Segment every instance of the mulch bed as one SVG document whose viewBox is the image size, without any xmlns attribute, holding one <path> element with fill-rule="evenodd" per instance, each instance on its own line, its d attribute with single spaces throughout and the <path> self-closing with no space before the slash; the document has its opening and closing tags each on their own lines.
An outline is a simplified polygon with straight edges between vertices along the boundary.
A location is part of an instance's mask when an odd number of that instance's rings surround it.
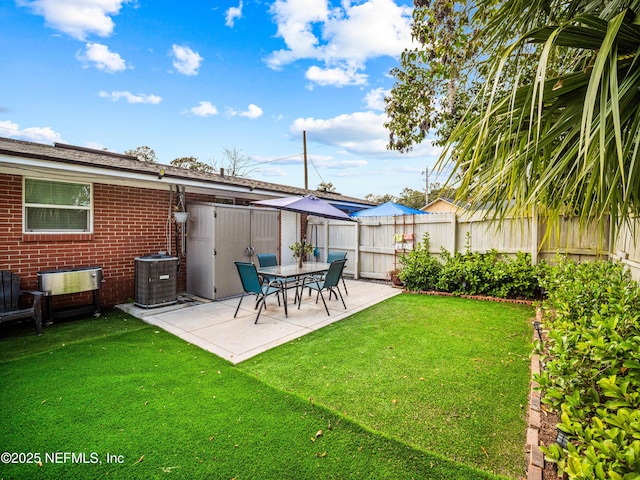
<svg viewBox="0 0 640 480">
<path fill-rule="evenodd" d="M 547 410 L 544 404 L 541 407 L 541 422 L 539 432 L 539 444 L 542 446 L 548 446 L 554 444 L 557 437 L 557 430 L 556 425 L 561 422 L 558 415 Z M 566 478 L 566 476 L 559 476 L 557 466 L 554 462 L 545 461 L 542 473 L 542 480 L 558 480 L 558 478 Z M 545 331 L 541 330 L 540 334 L 543 345 L 547 345 L 547 336 Z"/>
<path fill-rule="evenodd" d="M 541 416 L 541 426 L 539 430 L 539 443 L 544 446 L 548 446 L 554 443 L 557 435 L 556 425 L 561 421 L 558 416 L 544 410 Z M 542 476 L 543 480 L 559 480 L 557 465 L 551 462 L 545 461 Z"/>
<path fill-rule="evenodd" d="M 404 292 L 409 293 L 428 295 L 439 296 L 455 296 L 468 299 L 491 301 L 495 302 L 510 303 L 531 305 L 535 302 L 533 300 L 523 299 L 517 299 L 501 298 L 482 295 L 469 295 L 461 294 L 459 295 L 448 292 L 436 291 L 416 291 L 404 290 Z"/>
</svg>

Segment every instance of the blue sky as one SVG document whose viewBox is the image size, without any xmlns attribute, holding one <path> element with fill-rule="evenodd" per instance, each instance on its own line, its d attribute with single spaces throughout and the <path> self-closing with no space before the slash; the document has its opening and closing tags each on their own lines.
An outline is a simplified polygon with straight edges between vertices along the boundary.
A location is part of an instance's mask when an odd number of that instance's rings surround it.
<svg viewBox="0 0 640 480">
<path fill-rule="evenodd" d="M 46 143 L 59 142 L 120 152 L 140 146 L 151 146 L 162 164 L 175 158 L 193 155 L 203 162 L 224 161 L 223 149 L 236 149 L 255 163 L 251 178 L 289 185 L 303 186 L 303 131 L 307 132 L 310 189 L 322 182 L 330 182 L 343 194 L 362 198 L 368 193 L 397 195 L 406 187 L 422 190 L 425 184 L 424 169 L 433 165 L 439 152 L 429 141 L 405 155 L 387 151 L 383 96 L 394 84 L 389 74 L 403 49 L 410 45 L 411 0 L 328 1 L 324 0 L 202 0 L 181 2 L 161 0 L 8 0 L 0 5 L 0 38 L 2 89 L 0 100 L 0 136 Z"/>
</svg>

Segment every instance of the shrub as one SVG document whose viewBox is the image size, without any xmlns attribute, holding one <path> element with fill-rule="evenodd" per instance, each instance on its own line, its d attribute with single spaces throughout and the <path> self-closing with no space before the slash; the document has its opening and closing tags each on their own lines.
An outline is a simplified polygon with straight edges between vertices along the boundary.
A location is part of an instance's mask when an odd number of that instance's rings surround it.
<svg viewBox="0 0 640 480">
<path fill-rule="evenodd" d="M 403 267 L 398 277 L 404 282 L 407 289 L 412 290 L 434 290 L 441 272 L 442 266 L 436 257 L 432 256 L 429 250 L 430 246 L 429 235 L 425 234 L 423 237 L 422 242 L 417 245 L 415 249 L 400 258 L 400 262 Z"/>
<path fill-rule="evenodd" d="M 636 478 L 640 469 L 640 362 L 638 356 L 640 349 L 640 289 L 636 282 L 631 281 L 623 265 L 610 262 L 587 262 L 579 264 L 560 258 L 557 266 L 548 269 L 541 282 L 548 295 L 543 305 L 548 336 L 545 368 L 537 378 L 543 397 L 543 402 L 561 414 L 561 423 L 557 426 L 569 436 L 570 442 L 564 451 L 556 444 L 544 449 L 548 459 L 555 461 L 568 476 L 576 479 L 609 478 L 621 479 Z"/>
<path fill-rule="evenodd" d="M 465 254 L 457 253 L 452 255 L 442 248 L 439 259 L 430 253 L 429 235 L 425 234 L 421 243 L 417 244 L 416 249 L 401 257 L 400 262 L 402 266 L 399 277 L 408 289 L 416 291 L 437 290 L 455 294 L 486 295 L 504 298 L 536 298 L 541 293 L 538 281 L 539 268 L 531 264 L 530 255 L 520 252 L 513 258 L 502 259 L 496 250 L 485 253 L 471 252 L 468 236 Z"/>
<path fill-rule="evenodd" d="M 494 274 L 494 283 L 492 295 L 502 298 L 526 298 L 531 299 L 540 297 L 541 291 L 539 284 L 539 279 L 540 271 L 546 268 L 544 264 L 537 266 L 532 264 L 530 254 L 521 252 L 517 252 L 515 258 L 510 258 L 502 262 L 496 264 Z"/>
<path fill-rule="evenodd" d="M 531 263 L 531 258 L 529 254 L 518 252 L 515 258 L 502 259 L 496 250 L 492 250 L 486 253 L 471 252 L 469 242 L 467 238 L 467 251 L 463 254 L 457 253 L 453 255 L 444 250 L 440 253 L 444 264 L 437 283 L 437 289 L 457 294 L 486 295 L 502 298 L 536 298 L 540 292 L 538 277 L 539 268 Z"/>
<path fill-rule="evenodd" d="M 445 261 L 438 284 L 439 289 L 456 294 L 467 294 L 474 295 L 491 294 L 493 290 L 495 271 L 498 255 L 497 251 L 493 250 L 485 254 L 468 251 L 464 254 L 457 253 L 452 256 L 447 252 L 443 251 L 441 255 Z"/>
</svg>

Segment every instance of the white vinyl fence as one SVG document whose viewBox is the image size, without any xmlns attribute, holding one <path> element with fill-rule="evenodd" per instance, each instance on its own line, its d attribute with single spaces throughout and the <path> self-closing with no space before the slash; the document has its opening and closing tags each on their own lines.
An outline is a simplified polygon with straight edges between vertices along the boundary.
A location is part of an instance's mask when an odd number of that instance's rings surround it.
<svg viewBox="0 0 640 480">
<path fill-rule="evenodd" d="M 577 218 L 563 218 L 550 226 L 546 220 L 537 216 L 510 218 L 498 223 L 479 213 L 459 217 L 452 212 L 420 215 L 411 215 L 391 217 L 362 217 L 355 223 L 309 217 L 307 239 L 319 248 L 319 260 L 324 261 L 329 251 L 346 251 L 348 260 L 344 272 L 357 278 L 386 279 L 390 271 L 400 267 L 400 257 L 414 248 L 428 233 L 431 253 L 438 255 L 443 249 L 451 253 L 467 251 L 484 252 L 495 250 L 506 255 L 514 255 L 518 252 L 530 253 L 534 264 L 543 259 L 553 260 L 557 254 L 566 255 L 579 261 L 609 258 L 621 260 L 629 267 L 634 279 L 640 279 L 640 245 L 636 244 L 633 230 L 628 227 L 622 228 L 612 246 L 607 238 L 601 238 L 596 228 L 580 229 Z"/>
<path fill-rule="evenodd" d="M 630 269 L 632 276 L 635 280 L 640 280 L 640 244 L 637 240 L 637 229 L 640 228 L 640 221 L 636 219 L 631 225 L 624 224 L 621 226 L 611 250 L 611 258 L 623 262 Z"/>
</svg>

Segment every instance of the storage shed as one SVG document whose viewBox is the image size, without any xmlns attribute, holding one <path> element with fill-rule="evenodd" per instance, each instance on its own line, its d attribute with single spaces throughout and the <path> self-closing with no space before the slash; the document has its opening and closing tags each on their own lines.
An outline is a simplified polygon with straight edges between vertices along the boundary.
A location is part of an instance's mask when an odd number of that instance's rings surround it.
<svg viewBox="0 0 640 480">
<path fill-rule="evenodd" d="M 188 210 L 191 219 L 187 239 L 187 291 L 202 297 L 214 300 L 242 293 L 242 287 L 234 265 L 234 260 L 251 260 L 255 254 L 279 252 L 279 211 L 245 206 L 230 206 L 207 203 L 195 203 L 189 205 Z"/>
</svg>

